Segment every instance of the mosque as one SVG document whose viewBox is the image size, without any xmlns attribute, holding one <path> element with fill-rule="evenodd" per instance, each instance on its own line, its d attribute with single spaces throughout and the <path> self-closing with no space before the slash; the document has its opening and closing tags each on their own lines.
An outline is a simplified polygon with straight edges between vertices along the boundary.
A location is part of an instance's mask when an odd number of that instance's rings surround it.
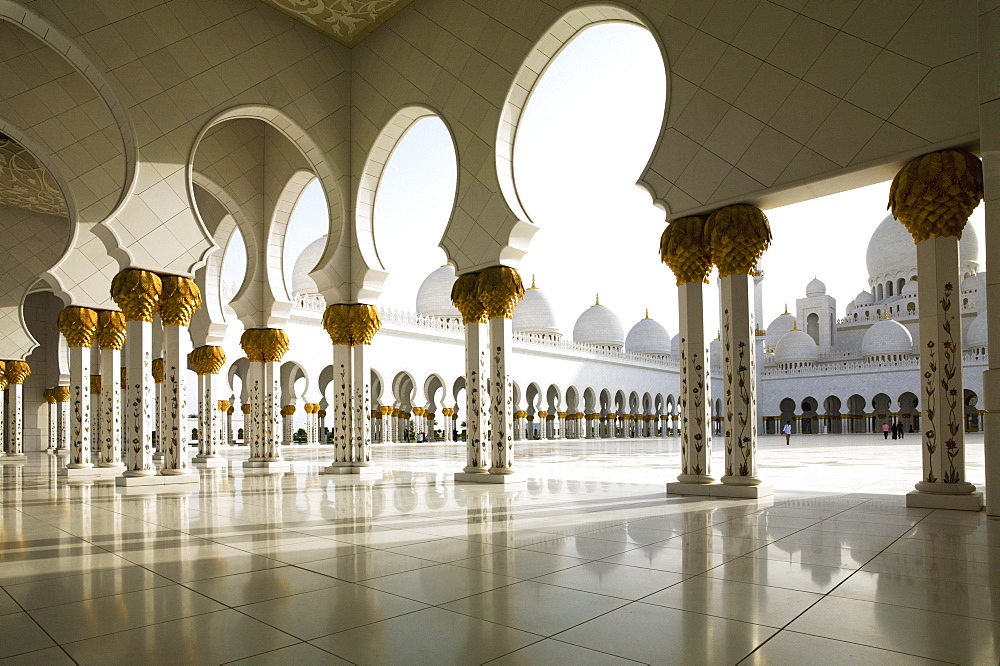
<svg viewBox="0 0 1000 666">
<path fill-rule="evenodd" d="M 978 240 L 966 221 L 979 204 L 985 210 L 984 257 L 1000 262 L 1000 7 L 995 0 L 521 0 L 0 0 L 0 659 L 39 663 L 608 663 L 886 663 L 909 657 L 947 663 L 1000 663 L 1000 583 L 1000 353 L 1000 328 L 986 323 L 1000 309 L 1000 278 L 976 264 Z M 643 32 L 658 53 L 666 95 L 635 183 L 667 221 L 655 251 L 673 276 L 644 290 L 678 289 L 677 321 L 625 320 L 589 295 L 571 329 L 553 317 L 554 294 L 518 272 L 540 226 L 524 206 L 514 148 L 538 83 L 574 38 L 608 23 Z M 868 241 L 868 286 L 840 311 L 817 274 L 796 302 L 762 328 L 767 250 L 773 239 L 766 210 L 886 181 L 890 213 Z M 454 148 L 457 186 L 439 244 L 448 262 L 423 280 L 412 313 L 378 307 L 389 273 L 379 254 L 375 202 L 394 150 L 417 121 L 439 118 Z M 323 193 L 325 232 L 284 275 L 294 204 L 313 181 Z M 238 285 L 223 284 L 223 259 L 237 235 L 243 240 L 245 275 Z M 866 435 L 891 419 L 915 433 L 899 445 Z M 717 270 L 720 310 L 706 317 L 704 292 Z M 765 436 L 787 421 L 802 434 L 792 446 Z M 849 450 L 857 462 L 833 484 L 826 483 Z M 585 239 L 619 233 L 610 217 Z M 781 485 L 781 469 L 800 468 L 795 485 Z M 293 444 L 300 425 L 311 447 Z"/>
</svg>

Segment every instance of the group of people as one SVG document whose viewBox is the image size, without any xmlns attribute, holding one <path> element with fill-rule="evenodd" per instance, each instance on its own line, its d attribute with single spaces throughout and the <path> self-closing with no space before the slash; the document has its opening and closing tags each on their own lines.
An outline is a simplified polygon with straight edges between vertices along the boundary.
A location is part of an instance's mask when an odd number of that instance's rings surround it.
<svg viewBox="0 0 1000 666">
<path fill-rule="evenodd" d="M 887 423 L 882 423 L 882 430 L 885 439 L 889 439 L 890 432 L 893 440 L 902 439 L 904 435 L 904 426 L 901 422 L 897 421 L 891 424 Z"/>
</svg>

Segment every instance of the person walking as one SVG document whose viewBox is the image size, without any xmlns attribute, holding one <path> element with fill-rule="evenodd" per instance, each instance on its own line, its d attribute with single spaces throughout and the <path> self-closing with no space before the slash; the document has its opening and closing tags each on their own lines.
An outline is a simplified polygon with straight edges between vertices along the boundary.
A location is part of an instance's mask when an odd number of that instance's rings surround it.
<svg viewBox="0 0 1000 666">
<path fill-rule="evenodd" d="M 886 439 L 887 440 L 889 436 L 890 428 L 889 424 L 887 422 L 882 424 L 882 430 L 884 435 L 884 439 Z"/>
<path fill-rule="evenodd" d="M 792 433 L 792 429 L 791 422 L 787 421 L 783 428 L 782 432 L 785 436 L 786 440 L 786 445 L 789 445 L 790 441 L 790 437 Z"/>
<path fill-rule="evenodd" d="M 893 441 L 894 440 L 898 439 L 898 424 L 894 422 L 891 426 L 891 431 Z"/>
</svg>

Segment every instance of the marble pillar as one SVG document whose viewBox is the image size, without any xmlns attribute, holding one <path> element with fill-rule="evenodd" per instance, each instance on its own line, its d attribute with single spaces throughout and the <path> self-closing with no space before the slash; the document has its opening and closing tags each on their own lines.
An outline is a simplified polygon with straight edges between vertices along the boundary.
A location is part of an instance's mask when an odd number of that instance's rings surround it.
<svg viewBox="0 0 1000 666">
<path fill-rule="evenodd" d="M 47 446 L 46 451 L 52 453 L 56 451 L 57 445 L 57 434 L 58 426 L 57 403 L 53 393 L 53 389 L 49 388 L 44 390 L 44 398 L 47 404 Z M 0 455 L 5 455 L 3 444 L 3 425 L 2 400 L 0 400 Z M 4 386 L 1 390 L 5 389 L 5 377 L 3 381 Z"/>
<path fill-rule="evenodd" d="M 280 397 L 280 362 L 289 347 L 288 335 L 283 329 L 260 328 L 245 330 L 241 338 L 241 345 L 246 353 L 249 362 L 250 404 L 250 427 L 244 424 L 245 436 L 250 441 L 250 456 L 244 463 L 244 468 L 287 469 L 288 464 L 281 455 L 282 431 Z"/>
<path fill-rule="evenodd" d="M 220 406 L 217 394 L 216 378 L 226 361 L 225 352 L 221 346 L 203 345 L 191 351 L 190 362 L 198 377 L 198 404 L 197 408 L 199 436 L 198 451 L 191 462 L 208 465 L 219 464 L 229 464 L 218 454 L 218 446 L 222 439 L 223 425 L 220 418 Z"/>
<path fill-rule="evenodd" d="M 17 360 L 7 360 L 5 364 L 4 372 L 6 381 L 6 396 L 7 400 L 6 409 L 6 440 L 7 444 L 6 453 L 6 458 L 25 458 L 23 443 L 23 382 L 32 373 L 28 362 Z M 0 418 L 4 417 L 2 411 L 0 411 Z"/>
<path fill-rule="evenodd" d="M 489 442 L 491 413 L 487 388 L 489 378 L 489 359 L 487 351 L 486 307 L 480 300 L 477 287 L 478 274 L 466 274 L 458 277 L 452 289 L 452 301 L 463 317 L 465 341 L 466 419 L 466 464 L 462 473 L 456 473 L 456 480 L 464 480 L 468 475 L 488 473 L 490 462 Z"/>
<path fill-rule="evenodd" d="M 163 333 L 164 363 L 164 376 L 163 391 L 166 404 L 166 416 L 163 466 L 159 475 L 170 476 L 192 475 L 197 478 L 189 464 L 187 418 L 188 409 L 187 396 L 187 377 L 188 355 L 192 349 L 188 330 L 193 314 L 203 305 L 200 291 L 193 279 L 179 276 L 169 275 L 162 277 L 162 291 L 159 310 Z M 199 431 L 200 438 L 205 434 Z"/>
<path fill-rule="evenodd" d="M 88 308 L 74 307 L 66 307 L 59 312 L 57 323 L 60 332 L 66 340 L 69 348 L 70 398 L 72 409 L 71 432 L 71 447 L 67 470 L 79 470 L 90 469 L 94 465 L 90 462 L 92 429 L 91 420 L 91 347 L 97 332 L 97 311 Z"/>
<path fill-rule="evenodd" d="M 101 309 L 98 313 L 98 325 L 96 339 L 99 349 L 101 385 L 98 418 L 101 424 L 100 433 L 100 455 L 96 466 L 107 469 L 123 470 L 125 465 L 122 459 L 122 389 L 121 380 L 122 352 L 126 337 L 126 322 L 122 312 Z"/>
</svg>

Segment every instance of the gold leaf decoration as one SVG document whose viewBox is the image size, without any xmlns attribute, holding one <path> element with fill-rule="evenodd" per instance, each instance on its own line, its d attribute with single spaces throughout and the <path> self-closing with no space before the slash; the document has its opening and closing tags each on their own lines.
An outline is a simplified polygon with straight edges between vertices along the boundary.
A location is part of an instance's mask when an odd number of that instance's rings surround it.
<svg viewBox="0 0 1000 666">
<path fill-rule="evenodd" d="M 746 204 L 738 204 L 718 209 L 709 216 L 706 225 L 709 249 L 713 262 L 719 269 L 720 277 L 737 274 L 751 274 L 755 269 L 763 253 L 770 244 L 772 237 L 768 219 L 760 209 Z"/>
<path fill-rule="evenodd" d="M 140 321 L 151 322 L 158 310 L 159 300 L 163 290 L 161 278 L 153 272 L 136 269 L 127 269 L 120 272 L 113 278 L 111 286 L 111 296 L 123 313 L 127 321 Z"/>
<path fill-rule="evenodd" d="M 151 371 L 155 383 L 163 383 L 165 378 L 164 359 L 162 358 L 157 358 L 152 361 Z"/>
<path fill-rule="evenodd" d="M 371 345 L 375 335 L 381 329 L 381 320 L 377 309 L 374 305 L 362 304 L 354 304 L 350 306 L 349 315 L 350 345 Z"/>
<path fill-rule="evenodd" d="M 982 161 L 965 150 L 944 150 L 921 156 L 910 161 L 895 176 L 890 189 L 889 204 L 893 217 L 904 224 L 913 237 L 915 243 L 931 238 L 953 236 L 960 238 L 968 218 L 984 196 Z"/>
<path fill-rule="evenodd" d="M 245 415 L 249 415 L 251 410 L 251 405 L 249 404 L 242 404 L 241 406 L 241 410 Z"/>
<path fill-rule="evenodd" d="M 125 318 L 122 312 L 111 310 L 99 310 L 98 315 L 96 341 L 101 349 L 105 349 L 122 350 L 126 337 L 126 327 Z"/>
<path fill-rule="evenodd" d="M 486 323 L 486 306 L 479 300 L 478 283 L 478 273 L 469 273 L 458 276 L 452 287 L 451 294 L 451 299 L 456 308 L 460 311 L 465 324 Z"/>
<path fill-rule="evenodd" d="M 263 329 L 246 329 L 241 337 L 240 343 L 250 362 L 279 362 L 290 347 L 288 334 L 282 329 L 261 328 Z"/>
<path fill-rule="evenodd" d="M 57 402 L 61 403 L 65 403 L 69 401 L 70 395 L 70 388 L 67 386 L 57 386 L 52 389 L 54 396 Z"/>
<path fill-rule="evenodd" d="M 222 368 L 226 361 L 226 357 L 223 347 L 206 345 L 193 349 L 189 356 L 190 364 L 198 375 L 212 375 L 217 374 Z"/>
<path fill-rule="evenodd" d="M 675 274 L 677 285 L 706 281 L 712 266 L 712 258 L 709 250 L 704 218 L 691 216 L 672 220 L 661 235 L 660 246 L 661 259 Z"/>
<path fill-rule="evenodd" d="M 8 383 L 6 375 L 6 364 L 4 361 L 0 361 L 0 391 L 5 390 Z M 1 395 L 0 399 L 2 399 Z"/>
<path fill-rule="evenodd" d="M 192 317 L 202 304 L 202 297 L 199 288 L 192 278 L 170 275 L 161 277 L 162 291 L 159 303 L 159 312 L 163 325 L 170 325 L 189 326 Z"/>
<path fill-rule="evenodd" d="M 517 270 L 506 266 L 495 266 L 487 268 L 480 272 L 477 281 L 477 290 L 478 300 L 484 305 L 488 319 L 501 318 L 511 319 L 515 308 L 523 297 L 525 290 L 520 276 Z"/>
<path fill-rule="evenodd" d="M 87 308 L 72 306 L 63 308 L 57 315 L 57 326 L 60 332 L 65 338 L 70 347 L 91 347 L 97 332 L 98 320 L 97 311 Z"/>
<path fill-rule="evenodd" d="M 19 360 L 9 360 L 5 362 L 5 374 L 8 385 L 21 385 L 31 373 L 30 365 L 27 362 Z"/>
<path fill-rule="evenodd" d="M 294 415 L 296 409 L 296 405 L 286 405 L 281 408 L 280 413 L 282 417 L 288 417 Z"/>
<path fill-rule="evenodd" d="M 323 325 L 330 337 L 333 345 L 351 345 L 350 316 L 350 306 L 346 304 L 334 304 L 327 307 L 323 316 Z"/>
</svg>

